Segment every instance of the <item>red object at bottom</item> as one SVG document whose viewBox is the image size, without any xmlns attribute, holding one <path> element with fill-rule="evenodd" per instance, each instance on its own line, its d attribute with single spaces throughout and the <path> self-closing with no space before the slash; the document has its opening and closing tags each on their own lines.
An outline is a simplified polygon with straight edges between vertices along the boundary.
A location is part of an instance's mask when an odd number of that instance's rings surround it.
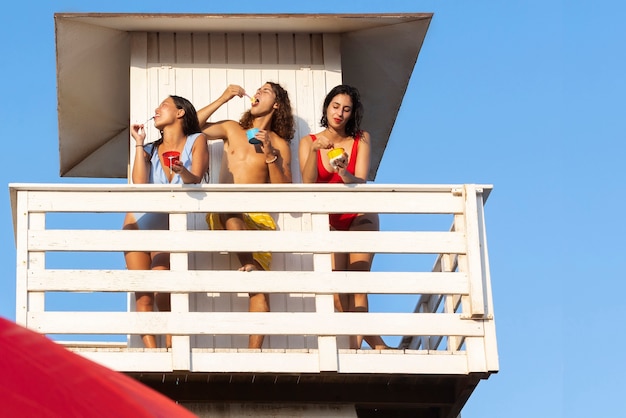
<svg viewBox="0 0 626 418">
<path fill-rule="evenodd" d="M 0 377 L 0 415 L 10 417 L 34 417 L 43 418 L 62 417 L 66 418 L 79 417 L 172 417 L 190 418 L 197 416 L 160 393 L 125 375 L 107 368 L 70 351 L 46 337 L 0 317 L 0 369 L 2 373 Z"/>
</svg>

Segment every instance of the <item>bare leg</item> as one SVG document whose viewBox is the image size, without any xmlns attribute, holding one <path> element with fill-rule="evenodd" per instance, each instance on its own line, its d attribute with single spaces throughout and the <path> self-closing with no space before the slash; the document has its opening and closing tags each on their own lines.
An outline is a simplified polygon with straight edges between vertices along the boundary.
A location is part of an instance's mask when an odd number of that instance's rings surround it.
<svg viewBox="0 0 626 418">
<path fill-rule="evenodd" d="M 269 312 L 269 295 L 262 293 L 258 293 L 254 294 L 250 294 L 249 303 L 249 312 Z M 263 344 L 264 339 L 264 335 L 249 335 L 249 348 L 257 349 L 261 349 Z"/>
<path fill-rule="evenodd" d="M 136 308 L 136 312 L 153 312 L 154 297 L 154 293 L 143 293 L 135 292 Z M 145 334 L 147 335 L 141 335 L 142 340 L 146 348 L 156 348 L 157 346 L 156 339 L 154 335 Z"/>
<path fill-rule="evenodd" d="M 333 253 L 331 257 L 331 267 L 333 271 L 343 271 L 347 270 L 348 258 L 348 254 L 342 253 Z M 348 312 L 350 304 L 349 301 L 349 294 L 334 294 L 334 307 L 337 312 Z"/>
<path fill-rule="evenodd" d="M 170 312 L 171 308 L 170 293 L 155 293 L 155 299 L 159 312 Z M 165 348 L 172 348 L 172 338 L 171 334 L 165 334 Z"/>
<path fill-rule="evenodd" d="M 152 261 L 150 254 L 146 252 L 134 251 L 129 251 L 124 254 L 127 270 L 150 270 Z M 154 292 L 135 292 L 136 308 L 136 312 L 152 312 L 154 309 Z M 124 221 L 123 230 L 138 230 L 134 217 L 132 214 L 127 214 Z M 157 348 L 156 340 L 154 335 L 142 335 L 141 337 L 145 347 L 150 348 Z"/>
<path fill-rule="evenodd" d="M 248 229 L 241 215 L 237 214 L 224 214 L 220 215 L 220 219 L 226 230 L 248 230 Z M 259 265 L 254 261 L 252 253 L 238 253 L 237 255 L 242 267 L 240 270 L 245 271 L 249 271 L 257 269 L 261 269 Z"/>
<path fill-rule="evenodd" d="M 154 252 L 156 253 L 152 253 L 152 270 L 170 270 L 170 258 L 168 253 Z M 155 299 L 157 308 L 161 312 L 171 312 L 171 302 L 169 293 L 155 293 Z M 165 340 L 166 338 L 165 347 L 170 349 L 172 345 L 171 340 L 171 335 L 166 333 Z"/>
<path fill-rule="evenodd" d="M 384 341 L 380 336 L 358 336 L 357 341 L 359 349 L 364 339 L 370 347 L 377 350 L 382 349 L 386 349 L 390 348 Z M 368 302 L 368 298 L 367 294 L 354 294 L 351 300 L 353 304 L 352 311 L 355 312 L 369 312 Z"/>
<path fill-rule="evenodd" d="M 350 253 L 347 268 L 348 271 L 370 271 L 374 255 L 373 253 Z M 379 230 L 379 219 L 377 214 L 367 214 L 359 216 L 355 219 L 350 229 L 352 231 L 375 231 Z M 360 348 L 364 339 L 372 349 L 384 349 L 389 348 L 380 336 L 356 336 L 351 341 L 351 348 Z M 367 294 L 353 294 L 349 296 L 349 310 L 352 312 L 368 312 L 369 308 Z"/>
<path fill-rule="evenodd" d="M 334 307 L 337 312 L 355 312 L 354 307 L 354 294 L 334 294 Z M 342 253 L 333 253 L 331 258 L 332 262 L 332 271 L 345 271 L 349 269 L 348 266 L 349 259 L 350 254 Z M 362 336 L 350 335 L 349 338 L 349 347 L 352 349 L 360 349 L 362 342 Z"/>
<path fill-rule="evenodd" d="M 269 295 L 262 293 L 251 293 L 249 296 L 249 312 L 270 312 L 269 303 Z M 248 348 L 261 349 L 264 341 L 264 335 L 250 335 Z M 238 270 L 248 272 L 256 270 L 262 270 L 261 266 L 257 263 L 254 259 L 252 263 L 245 264 Z"/>
<path fill-rule="evenodd" d="M 269 312 L 269 295 L 261 293 L 254 293 L 249 295 L 249 312 Z M 221 215 L 221 221 L 226 230 L 246 230 L 248 229 L 241 215 L 237 214 L 229 214 L 225 215 Z M 238 270 L 246 272 L 257 270 L 264 270 L 261 266 L 253 257 L 253 253 L 238 253 L 237 255 L 242 267 Z M 264 335 L 250 335 L 248 348 L 261 349 L 264 339 Z"/>
</svg>

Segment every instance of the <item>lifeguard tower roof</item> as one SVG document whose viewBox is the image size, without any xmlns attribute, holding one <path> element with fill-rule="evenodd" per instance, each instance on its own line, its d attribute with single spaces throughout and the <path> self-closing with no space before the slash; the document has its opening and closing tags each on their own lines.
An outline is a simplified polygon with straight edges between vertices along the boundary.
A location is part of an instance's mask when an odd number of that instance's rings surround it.
<svg viewBox="0 0 626 418">
<path fill-rule="evenodd" d="M 327 54 L 323 41 L 319 46 L 321 56 L 341 57 L 337 66 L 342 82 L 359 87 L 366 112 L 363 128 L 369 131 L 375 139 L 369 180 L 374 179 L 430 22 L 432 17 L 431 13 L 369 14 L 245 14 L 219 15 L 195 14 L 135 14 L 57 13 L 55 17 L 56 39 L 60 175 L 68 177 L 125 178 L 128 172 L 128 157 L 128 132 L 130 109 L 130 74 L 133 33 L 240 34 L 243 39 L 249 34 L 335 35 L 340 38 L 338 54 Z M 306 66 L 311 59 L 299 56 L 298 47 L 288 52 L 293 56 L 292 65 Z M 183 58 L 194 64 L 194 58 L 192 54 Z M 321 116 L 321 106 L 315 103 L 315 111 Z"/>
</svg>

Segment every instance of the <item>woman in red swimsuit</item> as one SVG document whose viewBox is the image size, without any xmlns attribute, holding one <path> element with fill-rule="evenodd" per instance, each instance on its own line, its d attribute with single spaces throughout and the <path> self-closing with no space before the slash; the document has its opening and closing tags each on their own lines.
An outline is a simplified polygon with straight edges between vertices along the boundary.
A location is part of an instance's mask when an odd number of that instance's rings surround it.
<svg viewBox="0 0 626 418">
<path fill-rule="evenodd" d="M 299 160 L 303 183 L 366 183 L 370 165 L 371 142 L 369 133 L 361 130 L 360 125 L 363 114 L 363 108 L 358 90 L 348 85 L 340 85 L 333 88 L 325 98 L 323 106 L 323 115 L 320 123 L 325 129 L 321 132 L 303 137 L 299 144 Z M 354 214 L 330 214 L 330 226 L 333 230 L 360 231 L 377 231 L 379 227 L 378 214 Z M 370 271 L 374 253 L 334 253 L 332 261 L 334 271 Z M 367 294 L 335 294 L 335 308 L 341 312 L 368 312 Z M 350 340 L 350 348 L 360 349 L 363 338 L 373 349 L 383 349 L 388 347 L 380 336 L 352 336 Z M 344 158 L 331 164 L 327 155 L 327 150 L 340 147 L 345 150 Z"/>
</svg>

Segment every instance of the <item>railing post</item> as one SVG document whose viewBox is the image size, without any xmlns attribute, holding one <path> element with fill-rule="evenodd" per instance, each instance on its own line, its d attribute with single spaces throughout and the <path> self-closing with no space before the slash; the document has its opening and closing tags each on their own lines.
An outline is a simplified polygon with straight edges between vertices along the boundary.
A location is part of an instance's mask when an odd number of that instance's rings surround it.
<svg viewBox="0 0 626 418">
<path fill-rule="evenodd" d="M 320 371 L 338 371 L 338 363 L 337 336 L 326 336 L 320 335 L 318 339 L 319 363 Z M 317 294 L 315 298 L 316 310 L 317 313 L 334 313 L 334 296 L 331 294 Z M 315 272 L 328 272 L 332 271 L 331 253 L 320 253 L 313 255 L 313 264 Z M 328 229 L 329 222 L 328 215 L 324 214 L 312 214 L 312 231 Z"/>
<path fill-rule="evenodd" d="M 26 277 L 27 305 L 30 312 L 45 312 L 45 292 L 31 292 L 28 288 L 28 277 Z M 36 252 L 28 251 L 28 269 L 32 272 L 42 272 L 46 269 L 45 264 L 46 253 L 39 251 Z M 29 213 L 28 228 L 35 231 L 42 231 L 46 229 L 46 213 Z"/>
<path fill-rule="evenodd" d="M 477 208 L 479 235 L 481 254 L 481 260 L 483 268 L 483 282 L 486 308 L 485 317 L 489 321 L 484 321 L 484 325 L 485 332 L 482 349 L 484 353 L 486 365 L 485 366 L 487 371 L 497 371 L 499 367 L 496 339 L 495 325 L 493 313 L 493 304 L 490 272 L 484 212 L 484 201 L 485 203 L 484 189 L 477 193 Z"/>
<path fill-rule="evenodd" d="M 456 270 L 458 265 L 458 261 L 455 254 L 441 254 L 441 272 L 452 272 Z M 444 312 L 449 313 L 456 313 L 461 298 L 457 295 L 451 295 L 449 294 L 444 296 Z M 448 351 L 458 351 L 463 342 L 463 337 L 450 335 L 452 336 L 448 336 Z"/>
<path fill-rule="evenodd" d="M 486 312 L 485 301 L 485 281 L 483 265 L 480 234 L 478 222 L 478 205 L 482 206 L 482 196 L 477 196 L 475 185 L 464 185 L 465 211 L 465 231 L 467 246 L 466 265 L 470 283 L 470 316 L 473 318 L 481 318 L 485 316 Z"/>
<path fill-rule="evenodd" d="M 27 244 L 28 240 L 29 217 L 28 208 L 28 191 L 18 191 L 16 195 L 17 196 L 16 209 L 16 252 L 17 256 L 16 271 L 16 322 L 26 327 L 28 308 L 28 287 L 27 289 L 29 262 L 29 256 Z"/>
<path fill-rule="evenodd" d="M 28 288 L 29 271 L 41 271 L 45 270 L 45 252 L 31 252 L 28 247 L 29 230 L 40 231 L 45 229 L 45 220 L 46 214 L 41 212 L 31 213 L 29 206 L 29 192 L 20 192 L 18 200 L 18 235 L 17 252 L 19 261 L 16 267 L 16 273 L 17 277 L 16 290 L 17 297 L 16 304 L 16 322 L 24 326 L 28 326 L 28 312 L 43 312 L 45 309 L 45 292 L 30 292 Z"/>
<path fill-rule="evenodd" d="M 172 366 L 173 370 L 191 370 L 191 351 L 190 336 L 182 336 L 172 335 Z M 170 295 L 171 301 L 171 313 L 188 313 L 190 305 L 188 293 L 173 293 Z M 170 270 L 175 271 L 188 271 L 188 253 L 170 253 Z M 181 214 L 170 214 L 169 218 L 170 230 L 175 231 L 187 230 L 187 214 L 183 213 Z"/>
</svg>

